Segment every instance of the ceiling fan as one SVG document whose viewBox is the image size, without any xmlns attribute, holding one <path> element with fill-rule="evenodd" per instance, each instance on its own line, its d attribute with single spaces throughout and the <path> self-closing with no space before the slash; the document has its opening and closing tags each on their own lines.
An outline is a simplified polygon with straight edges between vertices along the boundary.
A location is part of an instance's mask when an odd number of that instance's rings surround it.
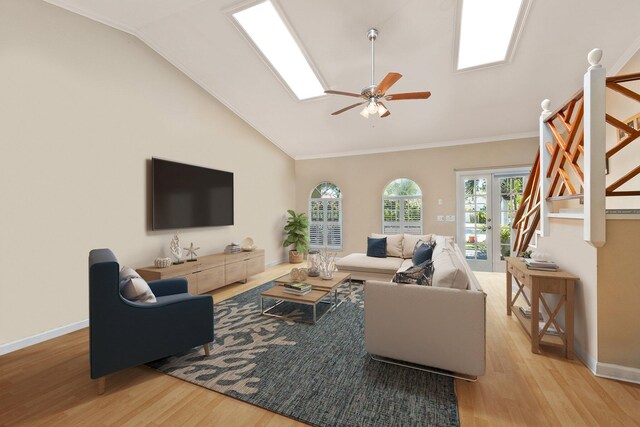
<svg viewBox="0 0 640 427">
<path fill-rule="evenodd" d="M 377 112 L 381 118 L 387 117 L 391 114 L 382 101 L 406 100 L 411 99 L 428 99 L 431 95 L 430 91 L 393 94 L 386 95 L 387 90 L 399 80 L 402 76 L 401 74 L 392 72 L 388 73 L 382 81 L 375 86 L 374 78 L 375 41 L 378 35 L 377 29 L 371 28 L 367 34 L 368 38 L 371 42 L 371 85 L 364 88 L 360 94 L 348 92 L 331 90 L 326 90 L 325 93 L 339 95 L 355 97 L 364 99 L 364 101 L 346 107 L 332 113 L 332 115 L 337 115 L 356 107 L 367 104 L 360 114 L 366 118 Z"/>
</svg>

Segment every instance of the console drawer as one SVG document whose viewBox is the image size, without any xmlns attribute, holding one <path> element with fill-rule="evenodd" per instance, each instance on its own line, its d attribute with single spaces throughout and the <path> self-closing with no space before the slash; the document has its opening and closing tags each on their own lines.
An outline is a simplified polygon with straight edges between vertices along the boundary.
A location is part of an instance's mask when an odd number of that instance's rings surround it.
<svg viewBox="0 0 640 427">
<path fill-rule="evenodd" d="M 247 277 L 247 267 L 245 261 L 241 261 L 225 265 L 225 282 L 230 283 L 242 281 L 245 281 Z"/>
</svg>

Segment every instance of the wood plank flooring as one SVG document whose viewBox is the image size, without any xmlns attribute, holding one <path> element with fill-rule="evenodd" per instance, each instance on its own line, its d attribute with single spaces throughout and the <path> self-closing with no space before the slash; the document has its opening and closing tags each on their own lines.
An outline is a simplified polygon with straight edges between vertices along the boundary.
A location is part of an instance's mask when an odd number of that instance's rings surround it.
<svg viewBox="0 0 640 427">
<path fill-rule="evenodd" d="M 88 330 L 83 330 L 0 357 L 0 425 L 45 425 L 49 426 L 102 425 L 160 425 L 259 426 L 263 427 L 304 425 L 297 422 L 243 402 L 160 373 L 144 366 L 128 369 L 108 377 L 105 395 L 96 395 L 96 385 L 89 377 Z M 488 295 L 487 314 L 487 374 L 474 384 L 456 380 L 462 426 L 540 425 L 640 425 L 640 386 L 594 377 L 579 361 L 568 361 L 555 354 L 534 355 L 530 352 L 529 342 L 516 319 L 508 318 L 505 313 L 504 274 L 478 273 L 478 277 Z M 223 300 L 288 272 L 293 266 L 285 263 L 258 275 L 246 284 L 232 285 L 212 293 L 216 301 Z"/>
</svg>

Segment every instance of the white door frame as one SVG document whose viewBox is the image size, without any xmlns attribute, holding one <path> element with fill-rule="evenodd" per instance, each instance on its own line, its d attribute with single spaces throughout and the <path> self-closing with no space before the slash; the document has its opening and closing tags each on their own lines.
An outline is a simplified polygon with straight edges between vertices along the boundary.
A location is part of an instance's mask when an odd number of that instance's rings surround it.
<svg viewBox="0 0 640 427">
<path fill-rule="evenodd" d="M 504 178 L 523 176 L 523 191 L 526 185 L 530 173 L 530 169 L 521 168 L 520 170 L 513 172 L 500 171 L 496 173 L 492 174 L 492 210 L 494 230 L 495 230 L 492 237 L 493 241 L 493 254 L 492 258 L 493 262 L 493 272 L 505 272 L 506 268 L 505 262 L 501 261 L 501 238 L 500 234 L 501 228 L 501 202 L 500 198 L 501 194 L 499 184 L 499 179 Z M 510 245 L 513 246 L 513 233 L 512 231 Z"/>
<path fill-rule="evenodd" d="M 494 191 L 495 176 L 523 173 L 530 174 L 530 167 L 526 166 L 516 167 L 470 170 L 456 170 L 456 240 L 463 254 L 466 253 L 465 243 L 466 237 L 465 229 L 464 195 L 462 184 L 462 179 L 483 176 L 488 177 L 487 186 L 487 193 L 489 197 L 487 201 L 487 218 L 493 219 L 496 202 L 496 195 Z M 496 262 L 493 260 L 494 256 L 494 248 L 495 236 L 494 229 L 498 230 L 498 238 L 499 236 L 499 228 L 494 228 L 492 220 L 490 232 L 487 229 L 487 261 L 478 266 L 476 262 L 468 262 L 472 269 L 480 268 L 480 271 L 494 271 Z"/>
</svg>

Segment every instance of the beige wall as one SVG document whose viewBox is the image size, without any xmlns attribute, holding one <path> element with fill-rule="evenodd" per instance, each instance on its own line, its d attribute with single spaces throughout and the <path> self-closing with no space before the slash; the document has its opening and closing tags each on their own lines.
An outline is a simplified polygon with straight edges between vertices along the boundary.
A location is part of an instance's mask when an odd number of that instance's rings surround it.
<svg viewBox="0 0 640 427">
<path fill-rule="evenodd" d="M 640 276 L 638 268 L 637 251 L 638 236 L 640 236 L 640 220 L 614 220 L 608 219 L 606 227 L 607 243 L 597 251 L 598 279 L 598 346 L 599 362 L 625 366 L 640 369 Z"/>
<path fill-rule="evenodd" d="M 583 220 L 575 219 L 551 219 L 550 220 L 550 231 L 549 236 L 539 240 L 537 250 L 549 254 L 553 260 L 557 262 L 563 270 L 580 277 L 575 287 L 574 304 L 575 311 L 574 330 L 576 352 L 583 358 L 589 358 L 584 362 L 592 366 L 598 359 L 598 289 L 597 262 L 598 256 L 596 248 L 584 241 L 583 232 Z M 562 320 L 564 314 L 560 314 Z"/>
<path fill-rule="evenodd" d="M 640 164 L 640 140 L 636 140 L 624 148 L 610 159 L 610 174 L 606 177 L 608 186 Z M 607 88 L 606 112 L 616 118 L 622 121 L 640 113 L 640 103 Z M 631 197 L 607 197 L 607 209 L 640 209 L 640 197 L 635 196 Z M 618 74 L 630 74 L 640 72 L 640 51 L 638 51 Z M 611 148 L 617 144 L 616 128 L 607 124 L 607 149 Z M 627 190 L 640 190 L 640 175 L 633 179 L 619 188 L 620 191 Z M 640 80 L 621 84 L 640 94 Z"/>
<path fill-rule="evenodd" d="M 424 213 L 423 230 L 427 233 L 455 235 L 455 222 L 436 222 L 436 215 L 456 215 L 456 170 L 490 168 L 529 165 L 533 162 L 538 145 L 538 138 L 516 140 L 379 154 L 296 161 L 296 203 L 298 211 L 308 212 L 307 200 L 317 184 L 324 181 L 331 181 L 341 188 L 343 200 L 343 225 L 344 253 L 366 252 L 366 236 L 373 232 L 380 233 L 382 228 L 381 213 L 382 192 L 385 186 L 394 179 L 403 177 L 413 179 L 422 188 Z M 438 199 L 443 199 L 443 204 L 438 206 Z"/>
<path fill-rule="evenodd" d="M 266 252 L 267 263 L 280 261 L 285 255 L 280 246 L 286 209 L 294 206 L 295 162 L 136 38 L 37 0 L 7 0 L 0 2 L 0 138 L 2 148 L 0 158 L 0 230 L 3 250 L 0 259 L 0 345 L 88 318 L 87 256 L 91 248 L 110 247 L 124 264 L 135 266 L 149 265 L 155 257 L 166 254 L 172 231 L 150 232 L 147 222 L 148 178 L 147 160 L 154 156 L 235 172 L 235 226 L 182 230 L 182 237 L 187 246 L 191 240 L 201 247 L 200 254 L 223 250 L 225 245 L 251 235 Z"/>
</svg>

